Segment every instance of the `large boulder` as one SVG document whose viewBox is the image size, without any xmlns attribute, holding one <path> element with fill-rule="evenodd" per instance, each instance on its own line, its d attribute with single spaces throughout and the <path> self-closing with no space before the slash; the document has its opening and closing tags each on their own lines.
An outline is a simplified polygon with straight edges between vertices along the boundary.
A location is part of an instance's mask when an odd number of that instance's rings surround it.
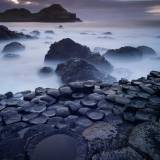
<svg viewBox="0 0 160 160">
<path fill-rule="evenodd" d="M 96 68 L 91 64 L 84 60 L 79 58 L 73 58 L 63 63 L 58 65 L 56 69 L 56 73 L 60 76 L 63 82 L 66 83 L 77 81 L 81 81 L 94 80 L 99 81 L 103 80 L 107 80 L 107 77 L 106 79 L 104 74 L 103 74 Z M 108 77 L 109 81 L 113 80 L 114 82 L 115 78 L 111 79 L 111 77 Z"/>
<path fill-rule="evenodd" d="M 2 25 L 0 25 L 0 40 L 5 40 L 20 39 L 29 39 L 34 37 L 27 35 L 26 35 L 22 33 L 20 33 L 13 31 L 10 30 L 6 27 Z"/>
<path fill-rule="evenodd" d="M 106 54 L 104 55 L 108 58 L 121 59 L 123 60 L 124 58 L 124 60 L 133 59 L 141 59 L 142 57 L 142 52 L 138 49 L 133 47 L 127 46 L 124 47 L 122 47 L 118 49 L 114 49 L 108 50 Z"/>
<path fill-rule="evenodd" d="M 123 60 L 140 60 L 144 57 L 151 56 L 155 56 L 156 54 L 156 53 L 152 48 L 145 46 L 140 46 L 136 48 L 134 47 L 128 46 L 124 46 L 126 47 L 122 47 L 118 49 L 111 49 L 106 52 L 104 56 L 107 58 L 111 58 Z"/>
<path fill-rule="evenodd" d="M 63 60 L 67 60 L 71 58 L 80 58 L 85 60 L 94 65 L 97 65 L 95 66 L 105 70 L 106 71 L 110 71 L 112 70 L 112 66 L 104 57 L 97 53 L 98 54 L 93 54 L 88 47 L 82 45 L 73 41 L 73 40 L 69 38 L 65 38 L 67 39 L 64 39 L 51 45 L 50 49 L 46 55 L 45 57 L 45 61 L 50 61 Z"/>
<path fill-rule="evenodd" d="M 156 51 L 151 48 L 147 46 L 140 46 L 136 48 L 139 49 L 143 54 L 143 56 L 156 56 Z"/>
<path fill-rule="evenodd" d="M 5 53 L 12 53 L 21 51 L 25 50 L 25 46 L 18 42 L 13 42 L 8 44 L 3 48 L 2 52 Z"/>
</svg>

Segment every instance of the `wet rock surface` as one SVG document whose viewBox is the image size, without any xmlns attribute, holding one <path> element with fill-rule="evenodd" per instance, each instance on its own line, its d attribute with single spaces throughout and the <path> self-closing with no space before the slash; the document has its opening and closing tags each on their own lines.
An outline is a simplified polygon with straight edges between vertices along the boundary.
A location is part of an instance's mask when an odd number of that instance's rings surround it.
<svg viewBox="0 0 160 160">
<path fill-rule="evenodd" d="M 49 160 L 58 158 L 58 160 L 116 160 L 135 160 L 159 160 L 160 158 L 160 100 L 160 72 L 152 71 L 147 77 L 131 81 L 122 80 L 111 85 L 103 82 L 92 81 L 78 82 L 73 82 L 61 87 L 58 89 L 44 88 L 40 87 L 31 92 L 32 91 L 21 92 L 17 94 L 10 92 L 0 96 L 0 159 L 7 159 L 38 160 Z"/>
</svg>

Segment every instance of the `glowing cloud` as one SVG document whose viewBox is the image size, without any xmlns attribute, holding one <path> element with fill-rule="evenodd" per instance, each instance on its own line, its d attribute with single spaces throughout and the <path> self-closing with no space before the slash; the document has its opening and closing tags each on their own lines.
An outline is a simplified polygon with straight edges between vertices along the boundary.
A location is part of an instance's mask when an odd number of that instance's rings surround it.
<svg viewBox="0 0 160 160">
<path fill-rule="evenodd" d="M 16 4 L 17 4 L 21 3 L 17 0 L 9 0 L 12 2 Z"/>
<path fill-rule="evenodd" d="M 156 5 L 158 6 L 149 7 L 151 8 L 146 12 L 149 13 L 156 15 L 160 15 L 160 5 Z"/>
</svg>

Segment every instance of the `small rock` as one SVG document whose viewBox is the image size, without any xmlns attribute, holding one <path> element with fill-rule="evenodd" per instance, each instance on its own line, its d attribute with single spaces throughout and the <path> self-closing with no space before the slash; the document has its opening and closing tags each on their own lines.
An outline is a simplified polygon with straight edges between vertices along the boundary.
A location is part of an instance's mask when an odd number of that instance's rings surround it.
<svg viewBox="0 0 160 160">
<path fill-rule="evenodd" d="M 72 90 L 69 86 L 66 86 L 59 88 L 60 94 L 63 96 L 71 96 L 73 91 Z"/>
<path fill-rule="evenodd" d="M 92 99 L 84 98 L 86 99 L 81 100 L 81 104 L 85 107 L 94 108 L 96 108 L 97 104 L 98 103 L 94 100 L 90 100 Z"/>
<path fill-rule="evenodd" d="M 103 112 L 97 111 L 91 111 L 87 112 L 87 117 L 92 120 L 95 121 L 99 121 L 103 119 L 105 115 Z"/>
<path fill-rule="evenodd" d="M 76 125 L 77 125 L 83 128 L 84 128 L 88 127 L 92 125 L 92 121 L 87 118 L 85 118 L 81 117 L 83 118 L 78 118 L 76 122 L 75 121 Z"/>
<path fill-rule="evenodd" d="M 47 122 L 48 118 L 47 117 L 42 115 L 43 116 L 39 116 L 29 121 L 31 124 L 36 124 L 34 125 L 39 124 L 43 124 Z"/>
<path fill-rule="evenodd" d="M 47 89 L 47 94 L 52 97 L 57 98 L 60 96 L 60 93 L 58 89 Z"/>
</svg>

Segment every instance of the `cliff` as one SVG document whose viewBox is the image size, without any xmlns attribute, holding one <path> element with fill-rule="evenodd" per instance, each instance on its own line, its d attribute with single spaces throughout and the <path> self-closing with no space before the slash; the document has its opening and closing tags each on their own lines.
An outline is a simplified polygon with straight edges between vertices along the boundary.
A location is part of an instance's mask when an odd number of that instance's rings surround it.
<svg viewBox="0 0 160 160">
<path fill-rule="evenodd" d="M 32 13 L 28 10 L 23 8 L 17 9 L 19 8 L 11 9 L 7 10 L 1 13 L 0 14 L 0 22 L 74 22 L 81 21 L 76 15 L 75 13 L 72 13 L 63 8 L 61 5 L 57 4 L 54 4 L 48 7 L 43 9 L 36 13 Z"/>
</svg>

